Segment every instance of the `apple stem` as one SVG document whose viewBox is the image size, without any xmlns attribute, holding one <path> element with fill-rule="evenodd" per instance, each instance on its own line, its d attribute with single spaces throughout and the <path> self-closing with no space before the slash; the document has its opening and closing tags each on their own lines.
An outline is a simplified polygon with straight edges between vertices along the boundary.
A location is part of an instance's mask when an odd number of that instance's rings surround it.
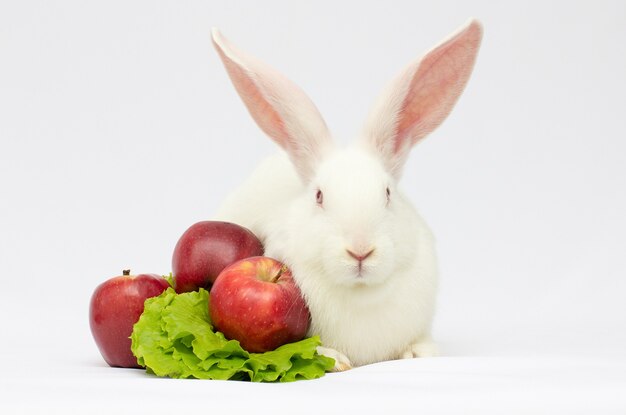
<svg viewBox="0 0 626 415">
<path fill-rule="evenodd" d="M 129 276 L 130 274 L 130 269 L 126 269 L 124 270 L 123 271 L 123 275 L 125 276 Z"/>
<path fill-rule="evenodd" d="M 288 269 L 286 265 L 283 265 L 279 270 L 277 274 L 274 277 L 270 279 L 270 282 L 275 283 L 280 277 L 283 273 L 287 271 L 287 269 Z"/>
</svg>

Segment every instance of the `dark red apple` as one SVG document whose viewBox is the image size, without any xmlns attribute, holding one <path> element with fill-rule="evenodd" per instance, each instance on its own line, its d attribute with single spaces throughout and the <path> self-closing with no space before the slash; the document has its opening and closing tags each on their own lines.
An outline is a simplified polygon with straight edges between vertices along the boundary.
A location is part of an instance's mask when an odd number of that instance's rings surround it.
<svg viewBox="0 0 626 415">
<path fill-rule="evenodd" d="M 229 339 L 238 340 L 243 348 L 250 352 L 263 352 L 273 350 L 284 344 L 301 340 L 307 334 L 310 318 L 309 311 L 305 303 L 288 267 L 275 259 L 258 256 L 244 259 L 230 265 L 221 272 L 210 291 L 210 316 L 216 329 L 221 332 Z"/>
<path fill-rule="evenodd" d="M 110 366 L 132 368 L 139 368 L 136 357 L 132 354 L 130 337 L 134 325 L 138 320 L 144 309 L 144 303 L 146 299 L 160 294 L 169 287 L 168 281 L 161 276 L 154 274 L 143 274 L 132 276 L 128 270 L 124 270 L 123 275 L 111 278 L 98 286 L 91 297 L 89 318 L 91 331 L 95 341 L 104 359 Z"/>
<path fill-rule="evenodd" d="M 259 256 L 263 254 L 263 246 L 259 239 L 249 230 L 239 225 L 233 223 L 216 221 L 201 221 L 188 228 L 179 239 L 174 250 L 172 261 L 172 266 L 174 286 L 178 293 L 193 291 L 202 288 L 209 289 L 222 270 L 227 266 L 237 261 L 248 257 Z"/>
</svg>

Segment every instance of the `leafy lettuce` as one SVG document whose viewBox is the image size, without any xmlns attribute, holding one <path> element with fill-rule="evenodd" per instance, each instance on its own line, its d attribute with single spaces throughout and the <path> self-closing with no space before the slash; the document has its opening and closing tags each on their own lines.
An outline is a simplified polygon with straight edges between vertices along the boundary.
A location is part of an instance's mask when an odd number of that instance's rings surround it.
<svg viewBox="0 0 626 415">
<path fill-rule="evenodd" d="M 301 341 L 284 345 L 275 350 L 264 353 L 250 353 L 244 350 L 236 340 L 227 340 L 222 333 L 213 330 L 209 315 L 209 293 L 203 289 L 188 293 L 178 294 L 170 287 L 160 295 L 146 300 L 143 313 L 135 325 L 131 336 L 132 344 L 131 349 L 139 364 L 145 367 L 148 372 L 162 377 L 230 380 L 248 380 L 256 382 L 285 382 L 298 380 L 319 378 L 334 366 L 334 360 L 316 353 L 316 347 L 321 343 L 317 336 L 307 338 Z"/>
</svg>

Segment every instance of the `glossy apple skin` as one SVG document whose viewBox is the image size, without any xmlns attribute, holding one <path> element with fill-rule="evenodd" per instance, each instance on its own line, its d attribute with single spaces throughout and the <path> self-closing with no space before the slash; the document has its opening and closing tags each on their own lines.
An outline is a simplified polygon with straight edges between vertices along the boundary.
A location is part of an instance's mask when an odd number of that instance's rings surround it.
<svg viewBox="0 0 626 415">
<path fill-rule="evenodd" d="M 259 256 L 241 260 L 229 266 L 219 275 L 210 292 L 210 315 L 215 328 L 228 338 L 238 340 L 243 348 L 250 352 L 260 352 L 271 351 L 284 344 L 301 340 L 306 336 L 310 320 L 309 311 L 299 289 L 293 279 L 291 271 L 282 263 L 272 258 Z"/>
<path fill-rule="evenodd" d="M 99 285 L 95 290 L 91 298 L 89 316 L 90 328 L 95 341 L 105 361 L 112 367 L 139 368 L 136 357 L 132 354 L 130 337 L 134 325 L 138 320 L 144 309 L 144 303 L 146 299 L 160 294 L 169 287 L 168 282 L 161 276 L 154 274 L 141 274 L 136 276 L 126 275 L 114 277 Z"/>
<path fill-rule="evenodd" d="M 201 221 L 188 228 L 180 238 L 175 247 L 172 259 L 172 266 L 174 286 L 178 293 L 193 291 L 203 288 L 208 290 L 223 269 L 227 266 L 237 261 L 248 257 L 259 256 L 263 254 L 263 246 L 260 240 L 249 230 L 239 225 L 233 223 L 216 221 Z"/>
</svg>

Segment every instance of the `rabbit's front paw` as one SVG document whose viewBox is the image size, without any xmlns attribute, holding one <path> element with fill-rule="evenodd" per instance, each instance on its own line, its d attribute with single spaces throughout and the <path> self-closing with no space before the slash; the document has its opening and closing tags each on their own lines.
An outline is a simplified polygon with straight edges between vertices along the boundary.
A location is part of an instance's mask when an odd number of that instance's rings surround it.
<svg viewBox="0 0 626 415">
<path fill-rule="evenodd" d="M 332 371 L 337 372 L 345 371 L 351 369 L 352 369 L 352 365 L 349 359 L 345 355 L 338 351 L 333 349 L 320 346 L 318 346 L 316 351 L 320 354 L 335 360 L 335 365 Z"/>
<path fill-rule="evenodd" d="M 438 355 L 438 348 L 435 342 L 430 338 L 425 338 L 421 340 L 408 346 L 405 350 L 401 355 L 402 359 L 406 359 L 418 357 L 434 357 Z"/>
</svg>

